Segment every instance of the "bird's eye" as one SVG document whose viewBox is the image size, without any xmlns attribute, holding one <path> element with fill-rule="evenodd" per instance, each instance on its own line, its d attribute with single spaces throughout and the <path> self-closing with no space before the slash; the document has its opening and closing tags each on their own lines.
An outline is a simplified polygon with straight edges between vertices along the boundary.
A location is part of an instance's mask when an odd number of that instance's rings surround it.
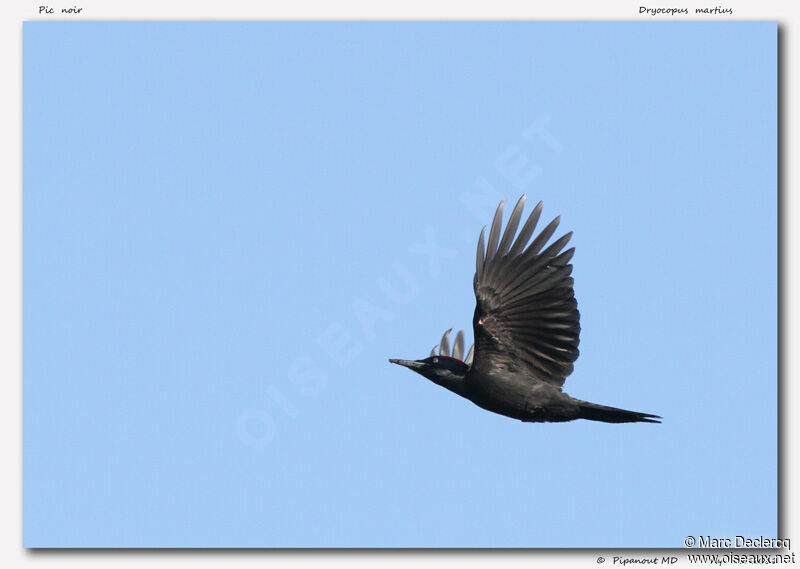
<svg viewBox="0 0 800 569">
<path fill-rule="evenodd" d="M 432 363 L 437 364 L 438 364 L 439 359 L 434 357 L 432 361 Z"/>
</svg>

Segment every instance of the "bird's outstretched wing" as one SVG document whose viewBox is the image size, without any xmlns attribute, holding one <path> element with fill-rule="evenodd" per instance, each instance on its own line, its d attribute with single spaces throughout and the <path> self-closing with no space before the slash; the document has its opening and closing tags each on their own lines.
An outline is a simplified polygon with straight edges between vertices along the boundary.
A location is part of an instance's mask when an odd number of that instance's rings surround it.
<svg viewBox="0 0 800 569">
<path fill-rule="evenodd" d="M 474 350 L 474 345 L 470 347 L 464 358 L 464 336 L 463 331 L 458 330 L 451 352 L 449 338 L 452 328 L 446 331 L 443 335 L 439 345 L 438 344 L 439 351 L 438 355 L 450 357 L 462 361 L 468 365 L 472 365 Z M 430 356 L 435 356 L 437 345 L 430 351 Z"/>
<path fill-rule="evenodd" d="M 523 195 L 511 214 L 501 240 L 502 213 L 505 201 L 501 202 L 494 217 L 485 250 L 484 245 L 485 226 L 481 232 L 478 244 L 474 288 L 477 302 L 473 320 L 475 343 L 474 366 L 478 369 L 487 369 L 496 366 L 526 370 L 531 377 L 560 386 L 573 369 L 573 363 L 579 355 L 579 314 L 573 290 L 572 267 L 569 262 L 574 253 L 574 248 L 561 252 L 573 233 L 568 233 L 543 249 L 557 228 L 560 218 L 556 218 L 528 245 L 542 210 L 542 202 L 535 207 L 514 241 L 525 201 Z"/>
</svg>

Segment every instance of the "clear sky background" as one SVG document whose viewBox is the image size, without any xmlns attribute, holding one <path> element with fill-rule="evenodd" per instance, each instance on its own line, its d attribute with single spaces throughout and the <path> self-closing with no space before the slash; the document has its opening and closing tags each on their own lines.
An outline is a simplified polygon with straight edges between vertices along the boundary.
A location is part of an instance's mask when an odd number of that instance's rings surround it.
<svg viewBox="0 0 800 569">
<path fill-rule="evenodd" d="M 774 537 L 777 530 L 776 27 L 775 23 L 28 23 L 24 25 L 23 363 L 24 367 L 24 546 L 682 547 L 685 535 Z M 514 201 L 523 193 L 544 203 L 544 221 L 561 214 L 563 231 L 573 230 L 575 288 L 582 316 L 581 355 L 564 389 L 574 397 L 664 416 L 663 424 L 526 424 L 488 413 L 386 359 L 425 357 L 447 327 L 472 333 L 474 244 L 501 197 Z"/>
</svg>

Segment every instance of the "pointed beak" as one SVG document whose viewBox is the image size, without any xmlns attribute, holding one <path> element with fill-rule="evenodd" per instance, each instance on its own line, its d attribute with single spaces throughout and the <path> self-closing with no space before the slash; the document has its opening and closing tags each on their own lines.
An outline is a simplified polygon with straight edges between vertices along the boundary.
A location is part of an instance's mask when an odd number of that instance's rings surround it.
<svg viewBox="0 0 800 569">
<path fill-rule="evenodd" d="M 425 367 L 425 364 L 422 362 L 410 360 L 392 359 L 387 360 L 392 363 L 406 367 L 415 371 L 417 371 Z"/>
</svg>

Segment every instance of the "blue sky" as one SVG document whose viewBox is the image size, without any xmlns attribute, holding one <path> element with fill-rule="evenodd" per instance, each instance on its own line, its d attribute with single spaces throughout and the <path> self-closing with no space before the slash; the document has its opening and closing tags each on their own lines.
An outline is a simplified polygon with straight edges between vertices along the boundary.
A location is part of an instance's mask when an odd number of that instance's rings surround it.
<svg viewBox="0 0 800 569">
<path fill-rule="evenodd" d="M 776 25 L 772 23 L 26 23 L 24 27 L 23 361 L 24 369 L 24 546 L 681 547 L 685 535 L 774 536 L 777 530 L 776 309 Z M 662 425 L 525 424 L 486 412 L 410 372 L 387 363 L 387 357 L 424 358 L 447 327 L 472 332 L 474 244 L 501 198 L 515 199 L 544 200 L 544 219 L 562 215 L 562 231 L 573 230 L 575 288 L 582 316 L 581 355 L 564 389 L 574 397 L 664 416 Z"/>
</svg>

